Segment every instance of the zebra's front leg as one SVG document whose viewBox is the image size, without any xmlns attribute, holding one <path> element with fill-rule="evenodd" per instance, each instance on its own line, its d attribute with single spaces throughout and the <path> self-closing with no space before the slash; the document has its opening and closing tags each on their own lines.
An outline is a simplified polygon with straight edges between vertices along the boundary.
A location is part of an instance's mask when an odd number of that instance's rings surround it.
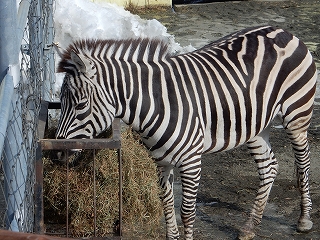
<svg viewBox="0 0 320 240">
<path fill-rule="evenodd" d="M 180 174 L 182 185 L 182 195 L 181 214 L 181 218 L 184 225 L 184 230 L 185 240 L 193 240 L 193 226 L 195 221 L 196 211 L 196 200 L 197 194 L 201 173 L 201 159 L 195 160 L 184 165 L 179 167 L 180 169 Z"/>
<path fill-rule="evenodd" d="M 166 238 L 167 240 L 171 240 L 178 239 L 179 237 L 179 233 L 177 225 L 174 206 L 173 185 L 173 179 L 174 181 L 173 172 L 173 167 L 171 166 L 158 166 L 160 184 L 162 191 L 160 198 L 161 198 L 163 205 L 164 212 L 166 224 Z"/>
<path fill-rule="evenodd" d="M 267 129 L 247 143 L 249 151 L 254 158 L 258 168 L 259 178 L 260 182 L 258 191 L 249 218 L 242 229 L 240 230 L 239 239 L 242 240 L 246 240 L 253 239 L 255 235 L 255 226 L 260 224 L 263 214 L 270 192 L 278 171 L 278 163 L 270 146 L 269 141 L 269 129 Z"/>
</svg>

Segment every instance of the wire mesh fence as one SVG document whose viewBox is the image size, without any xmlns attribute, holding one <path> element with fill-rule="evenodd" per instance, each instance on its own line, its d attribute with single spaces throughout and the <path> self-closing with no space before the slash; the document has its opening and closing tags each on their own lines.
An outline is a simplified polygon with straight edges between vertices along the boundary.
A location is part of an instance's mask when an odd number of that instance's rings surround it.
<svg viewBox="0 0 320 240">
<path fill-rule="evenodd" d="M 6 130 L 1 158 L 1 183 L 0 204 L 1 228 L 23 232 L 33 232 L 34 222 L 34 203 L 35 165 L 36 151 L 38 139 L 38 117 L 40 109 L 41 100 L 46 100 L 51 101 L 54 97 L 54 54 L 50 45 L 53 41 L 54 34 L 53 25 L 53 14 L 54 4 L 53 0 L 23 0 L 18 4 L 18 16 L 17 31 L 22 28 L 21 44 L 14 54 L 19 55 L 19 74 L 16 78 L 13 94 L 9 107 L 9 119 Z M 8 3 L 16 5 L 15 1 L 7 1 Z M 1 94 L 7 94 L 4 90 Z"/>
</svg>

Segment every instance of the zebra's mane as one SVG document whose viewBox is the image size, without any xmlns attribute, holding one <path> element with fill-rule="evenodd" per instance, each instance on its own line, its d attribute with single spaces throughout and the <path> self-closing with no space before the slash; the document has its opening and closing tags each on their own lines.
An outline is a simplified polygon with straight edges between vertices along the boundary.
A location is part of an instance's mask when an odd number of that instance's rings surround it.
<svg viewBox="0 0 320 240">
<path fill-rule="evenodd" d="M 156 51 L 158 51 L 158 60 L 170 56 L 168 49 L 168 44 L 161 40 L 157 39 L 141 38 L 136 39 L 116 40 L 88 39 L 76 41 L 69 45 L 67 49 L 63 51 L 61 60 L 58 65 L 57 72 L 66 72 L 69 66 L 70 66 L 71 54 L 72 51 L 78 54 L 82 54 L 89 58 L 93 57 L 95 52 L 97 52 L 97 48 L 101 50 L 106 48 L 106 55 L 102 57 L 111 59 L 116 57 L 115 54 L 120 47 L 124 53 L 130 47 L 130 52 L 127 60 L 131 60 L 130 59 L 137 48 L 139 48 L 139 51 L 144 53 L 147 49 L 149 58 L 152 59 Z M 138 58 L 142 58 L 143 54 L 138 54 Z M 160 47 L 159 51 L 156 49 Z M 121 53 L 120 56 L 124 56 Z"/>
</svg>

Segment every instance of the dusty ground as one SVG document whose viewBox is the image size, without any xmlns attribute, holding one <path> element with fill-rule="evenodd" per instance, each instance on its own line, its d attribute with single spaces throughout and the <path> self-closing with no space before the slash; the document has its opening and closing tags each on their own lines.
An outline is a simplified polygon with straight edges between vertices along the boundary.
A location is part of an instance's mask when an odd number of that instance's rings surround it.
<svg viewBox="0 0 320 240">
<path fill-rule="evenodd" d="M 183 46 L 190 44 L 197 48 L 207 43 L 240 29 L 251 26 L 268 24 L 284 28 L 297 36 L 306 43 L 315 58 L 318 68 L 320 67 L 320 33 L 319 29 L 320 17 L 320 1 L 244 1 L 240 2 L 230 2 L 183 6 L 175 6 L 175 11 L 164 10 L 160 11 L 146 10 L 138 14 L 145 18 L 156 18 L 168 28 L 168 32 L 175 35 L 176 41 Z M 244 147 L 235 150 L 219 154 L 204 155 L 203 160 L 202 178 L 198 198 L 197 215 L 194 238 L 198 240 L 205 239 L 236 239 L 238 229 L 245 220 L 254 198 L 258 183 L 258 177 L 256 171 L 256 166 Z M 290 145 L 282 129 L 273 128 L 271 142 L 280 166 L 279 174 L 274 185 L 262 222 L 260 229 L 255 239 L 320 239 L 320 121 L 319 90 L 316 101 L 316 109 L 309 136 L 311 145 L 312 156 L 312 164 L 310 178 L 310 185 L 313 204 L 313 209 L 311 214 L 314 224 L 313 230 L 305 235 L 296 232 L 296 225 L 299 214 L 299 194 L 296 188 L 296 184 L 294 168 L 294 160 Z M 176 179 L 177 192 L 179 192 L 179 178 Z M 180 199 L 177 198 L 177 206 Z"/>
</svg>

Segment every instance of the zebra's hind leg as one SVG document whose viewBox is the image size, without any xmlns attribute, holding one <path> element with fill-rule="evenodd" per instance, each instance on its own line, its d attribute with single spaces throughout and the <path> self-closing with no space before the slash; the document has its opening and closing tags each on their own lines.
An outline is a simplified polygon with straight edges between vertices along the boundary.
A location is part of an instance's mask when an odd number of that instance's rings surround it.
<svg viewBox="0 0 320 240">
<path fill-rule="evenodd" d="M 179 233 L 177 225 L 174 206 L 173 185 L 173 170 L 172 166 L 158 166 L 158 170 L 159 174 L 160 184 L 162 191 L 160 197 L 162 201 L 163 205 L 164 212 L 166 224 L 166 238 L 167 240 L 171 240 L 178 239 L 179 237 Z"/>
<path fill-rule="evenodd" d="M 307 130 L 299 133 L 295 133 L 295 131 L 291 131 L 287 128 L 286 130 L 292 144 L 296 160 L 295 162 L 296 166 L 297 174 L 297 180 L 299 189 L 301 196 L 301 213 L 298 222 L 297 226 L 297 230 L 301 232 L 307 232 L 312 228 L 313 224 L 310 218 L 310 213 L 312 206 L 309 190 L 309 182 L 308 178 L 310 166 L 310 154 L 308 141 L 307 136 Z"/>
<path fill-rule="evenodd" d="M 254 229 L 256 225 L 260 224 L 265 207 L 273 184 L 277 174 L 278 170 L 278 163 L 271 148 L 269 141 L 269 135 L 270 127 L 269 127 L 252 139 L 247 143 L 248 148 L 255 161 L 257 165 L 259 176 L 260 183 L 259 184 L 259 188 L 248 220 L 244 226 L 240 231 L 238 238 L 242 240 L 252 239 L 255 235 Z"/>
</svg>

